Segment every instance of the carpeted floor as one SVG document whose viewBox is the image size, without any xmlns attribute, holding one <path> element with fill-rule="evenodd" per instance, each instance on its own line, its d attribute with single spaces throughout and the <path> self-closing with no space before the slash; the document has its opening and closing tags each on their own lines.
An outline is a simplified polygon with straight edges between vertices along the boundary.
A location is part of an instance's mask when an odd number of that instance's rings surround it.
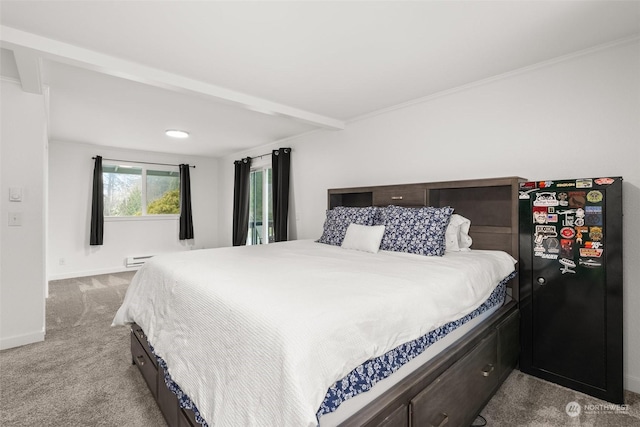
<svg viewBox="0 0 640 427">
<path fill-rule="evenodd" d="M 504 426 L 515 427 L 519 426 L 540 427 L 572 426 L 591 427 L 640 427 L 640 394 L 625 392 L 625 406 L 611 404 L 596 398 L 560 386 L 514 370 L 496 394 L 480 414 L 486 418 L 487 426 Z M 576 405 L 572 406 L 574 417 L 568 415 L 567 406 L 576 402 L 579 406 L 579 410 L 575 411 Z"/>
<path fill-rule="evenodd" d="M 124 273 L 50 282 L 50 294 L 46 306 L 46 341 L 0 352 L 0 425 L 4 427 L 41 426 L 45 427 L 98 426 L 164 426 L 164 420 L 136 367 L 132 365 L 129 350 L 129 332 L 127 328 L 110 326 L 114 315 L 122 300 L 133 273 Z"/>
<path fill-rule="evenodd" d="M 0 352 L 0 427 L 41 426 L 45 427 L 98 426 L 111 426 L 152 427 L 164 425 L 164 420 L 136 367 L 132 365 L 129 350 L 129 332 L 127 328 L 110 326 L 113 317 L 123 298 L 133 272 L 113 274 L 50 282 L 50 296 L 47 302 L 47 328 L 46 341 Z M 626 393 L 627 408 L 612 408 L 605 402 L 524 374 L 515 370 L 482 412 L 489 426 L 583 426 L 604 427 L 640 426 L 640 396 L 633 393 Z M 578 417 L 570 417 L 565 409 L 571 401 L 580 404 Z"/>
</svg>

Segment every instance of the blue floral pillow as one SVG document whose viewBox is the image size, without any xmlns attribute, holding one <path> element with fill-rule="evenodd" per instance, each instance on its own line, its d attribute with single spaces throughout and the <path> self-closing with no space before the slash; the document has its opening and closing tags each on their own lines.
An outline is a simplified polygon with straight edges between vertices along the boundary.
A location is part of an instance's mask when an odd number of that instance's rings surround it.
<svg viewBox="0 0 640 427">
<path fill-rule="evenodd" d="M 408 208 L 396 206 L 389 206 L 380 210 L 380 224 L 385 226 L 385 232 L 379 249 L 383 250 L 410 253 L 429 256 L 440 256 L 444 255 L 446 248 L 445 232 L 454 209 L 450 207 L 434 208 L 436 207 Z"/>
<path fill-rule="evenodd" d="M 348 226 L 352 223 L 369 226 L 374 225 L 374 218 L 378 209 L 375 207 L 345 207 L 339 206 L 327 211 L 324 226 L 323 233 L 318 242 L 332 245 L 341 246 L 343 240 L 345 236 Z"/>
</svg>

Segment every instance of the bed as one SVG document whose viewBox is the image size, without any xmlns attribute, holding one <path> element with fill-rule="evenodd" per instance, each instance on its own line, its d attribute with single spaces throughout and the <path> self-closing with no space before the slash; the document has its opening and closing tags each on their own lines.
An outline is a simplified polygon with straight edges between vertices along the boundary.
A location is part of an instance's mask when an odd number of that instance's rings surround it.
<svg viewBox="0 0 640 427">
<path fill-rule="evenodd" d="M 138 272 L 113 323 L 131 325 L 132 360 L 139 368 L 169 425 L 196 426 L 206 420 L 211 425 L 298 425 L 342 426 L 469 425 L 516 364 L 518 351 L 517 275 L 512 279 L 517 250 L 517 194 L 520 177 L 475 180 L 337 189 L 328 190 L 328 221 L 330 212 L 384 212 L 387 231 L 393 228 L 392 215 L 419 212 L 450 221 L 449 205 L 471 222 L 472 250 L 448 253 L 444 256 L 414 252 L 431 246 L 431 240 L 420 242 L 408 252 L 389 247 L 378 252 L 346 249 L 347 240 L 353 242 L 351 225 L 342 245 L 336 244 L 327 225 L 320 240 L 285 242 L 263 247 L 225 248 L 157 257 Z M 476 268 L 487 263 L 494 266 L 486 273 Z M 364 222 L 361 228 L 368 233 L 375 229 Z M 447 287 L 429 285 L 447 279 Z M 377 244 L 384 249 L 388 233 Z M 263 273 L 274 266 L 267 279 Z M 478 276 L 472 285 L 468 276 Z"/>
</svg>

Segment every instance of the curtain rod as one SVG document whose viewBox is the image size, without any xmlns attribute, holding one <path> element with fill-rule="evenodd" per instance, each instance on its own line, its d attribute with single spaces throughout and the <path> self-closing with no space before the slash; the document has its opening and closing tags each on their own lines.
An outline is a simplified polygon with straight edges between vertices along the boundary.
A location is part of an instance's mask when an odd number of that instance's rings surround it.
<svg viewBox="0 0 640 427">
<path fill-rule="evenodd" d="M 267 156 L 272 155 L 272 152 L 268 152 L 270 153 L 267 153 L 255 156 L 250 156 L 248 157 L 252 159 L 261 158 Z M 284 148 L 281 149 L 287 149 L 291 150 L 291 148 L 286 147 Z M 277 150 L 272 150 L 274 151 L 278 151 L 279 149 Z"/>
<path fill-rule="evenodd" d="M 123 160 L 119 159 L 103 158 L 103 160 L 134 163 L 145 164 L 155 165 L 172 166 L 178 167 L 180 165 L 172 164 L 161 163 L 149 162 L 139 161 Z M 189 165 L 189 167 L 193 168 L 197 168 L 196 167 L 195 165 Z M 93 160 L 96 157 L 92 157 Z"/>
</svg>

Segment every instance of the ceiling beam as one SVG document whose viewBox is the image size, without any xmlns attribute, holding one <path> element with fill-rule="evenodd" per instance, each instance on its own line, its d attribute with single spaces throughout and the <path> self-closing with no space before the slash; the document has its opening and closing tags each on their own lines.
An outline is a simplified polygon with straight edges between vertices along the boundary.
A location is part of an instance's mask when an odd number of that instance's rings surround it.
<svg viewBox="0 0 640 427">
<path fill-rule="evenodd" d="M 0 26 L 0 45 L 15 52 L 26 49 L 46 59 L 102 73 L 185 94 L 204 96 L 222 102 L 266 114 L 284 116 L 316 126 L 333 130 L 342 130 L 346 126 L 344 121 L 339 120 L 231 90 L 218 86 L 126 60 L 37 35 L 6 26 Z"/>
<path fill-rule="evenodd" d="M 42 89 L 41 66 L 41 60 L 39 54 L 29 49 L 19 48 L 15 48 L 13 51 L 16 64 L 23 91 L 30 93 L 42 95 L 43 91 Z"/>
</svg>

